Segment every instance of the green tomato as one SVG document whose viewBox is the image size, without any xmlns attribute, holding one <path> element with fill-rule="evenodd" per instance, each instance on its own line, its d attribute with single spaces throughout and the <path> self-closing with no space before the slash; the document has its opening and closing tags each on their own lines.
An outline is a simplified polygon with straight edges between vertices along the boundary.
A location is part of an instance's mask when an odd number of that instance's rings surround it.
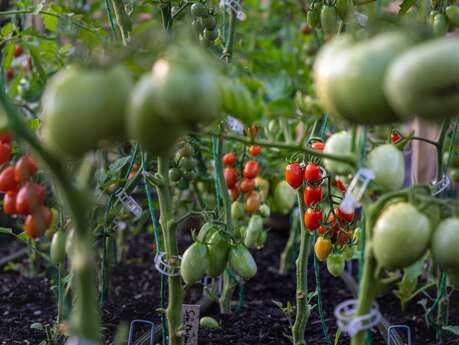
<svg viewBox="0 0 459 345">
<path fill-rule="evenodd" d="M 334 134 L 329 137 L 326 142 L 324 150 L 325 153 L 340 155 L 351 154 L 352 138 L 350 133 L 345 131 L 341 131 Z M 345 163 L 339 162 L 329 159 L 323 159 L 324 166 L 327 171 L 334 174 L 345 174 L 349 173 L 352 169 L 350 165 Z"/>
<path fill-rule="evenodd" d="M 258 119 L 260 115 L 257 112 L 254 98 L 247 87 L 243 83 L 238 80 L 234 80 L 226 78 L 220 78 L 219 87 L 222 104 L 222 110 L 226 113 L 236 118 L 249 126 Z"/>
<path fill-rule="evenodd" d="M 207 271 L 209 266 L 208 255 L 208 250 L 206 245 L 202 243 L 195 242 L 184 252 L 181 263 L 180 268 L 181 275 L 186 284 L 190 285 L 199 281 L 203 278 Z"/>
<path fill-rule="evenodd" d="M 198 2 L 195 2 L 191 7 L 191 14 L 195 17 L 203 17 L 208 15 L 209 13 L 207 6 L 202 3 Z"/>
<path fill-rule="evenodd" d="M 395 122 L 400 119 L 389 105 L 383 91 L 383 83 L 386 72 L 392 61 L 402 52 L 409 47 L 411 42 L 408 35 L 398 32 L 387 32 L 363 41 L 355 42 L 351 35 L 341 35 L 323 48 L 319 53 L 314 68 L 314 78 L 318 97 L 323 109 L 333 115 L 337 115 L 353 123 L 374 125 Z"/>
<path fill-rule="evenodd" d="M 263 220 L 261 216 L 257 215 L 252 215 L 250 219 L 244 239 L 244 245 L 249 248 L 253 247 L 256 243 L 262 230 L 263 230 Z"/>
<path fill-rule="evenodd" d="M 218 228 L 213 225 L 212 223 L 208 222 L 202 225 L 200 229 L 196 238 L 197 242 L 207 243 L 212 235 L 218 231 Z"/>
<path fill-rule="evenodd" d="M 256 248 L 258 249 L 262 249 L 264 246 L 268 238 L 268 232 L 263 230 L 260 233 L 256 243 Z"/>
<path fill-rule="evenodd" d="M 343 250 L 342 254 L 345 261 L 346 260 L 351 260 L 353 257 L 356 251 L 356 247 L 354 246 L 346 246 Z"/>
<path fill-rule="evenodd" d="M 175 168 L 171 168 L 170 170 L 169 168 L 168 174 L 169 180 L 173 182 L 177 182 L 181 179 L 182 175 L 179 169 Z"/>
<path fill-rule="evenodd" d="M 271 213 L 271 211 L 268 205 L 264 204 L 262 204 L 259 208 L 259 210 L 260 214 L 264 217 L 269 217 Z"/>
<path fill-rule="evenodd" d="M 218 37 L 218 30 L 214 28 L 215 29 L 209 29 L 205 28 L 203 33 L 205 38 L 209 40 L 209 41 L 213 41 L 217 39 Z"/>
<path fill-rule="evenodd" d="M 211 330 L 219 329 L 221 328 L 218 322 L 214 318 L 207 316 L 201 318 L 199 324 L 201 328 Z"/>
<path fill-rule="evenodd" d="M 337 21 L 338 20 L 337 13 L 335 7 L 326 5 L 323 5 L 320 14 L 320 20 L 321 26 L 325 34 L 333 34 L 337 32 L 337 26 L 338 28 Z"/>
<path fill-rule="evenodd" d="M 457 168 L 451 170 L 449 175 L 450 175 L 451 180 L 456 183 L 459 183 L 459 169 Z"/>
<path fill-rule="evenodd" d="M 373 149 L 370 153 L 368 157 L 367 165 L 375 174 L 374 182 L 385 189 L 392 190 L 396 190 L 401 188 L 404 182 L 405 176 L 405 165 L 403 153 L 394 146 L 396 145 L 388 144 L 384 144 Z"/>
<path fill-rule="evenodd" d="M 431 236 L 431 227 L 429 219 L 412 205 L 405 202 L 398 202 L 387 207 L 379 216 L 375 224 L 372 244 L 376 259 L 381 266 L 391 269 L 400 269 L 409 266 L 421 258 L 425 253 L 430 242 Z"/>
<path fill-rule="evenodd" d="M 335 4 L 337 12 L 337 13 L 342 20 L 345 21 L 347 20 L 348 16 L 352 13 L 353 9 L 353 4 L 352 0 L 336 0 L 336 4 Z"/>
<path fill-rule="evenodd" d="M 332 253 L 334 254 L 330 254 L 327 258 L 327 268 L 330 274 L 335 277 L 339 277 L 344 271 L 345 267 L 345 261 L 343 255 L 336 253 Z"/>
<path fill-rule="evenodd" d="M 227 264 L 230 247 L 230 245 L 227 238 L 224 237 L 221 232 L 215 232 L 210 238 L 208 242 L 208 264 L 207 275 L 214 278 L 218 276 L 223 273 Z"/>
<path fill-rule="evenodd" d="M 238 201 L 234 201 L 231 206 L 231 216 L 233 220 L 239 220 L 243 218 L 245 213 L 243 203 L 242 203 Z"/>
<path fill-rule="evenodd" d="M 449 21 L 456 26 L 458 26 L 459 24 L 459 6 L 455 5 L 451 5 L 447 7 L 446 8 L 445 12 Z"/>
<path fill-rule="evenodd" d="M 257 266 L 249 250 L 242 244 L 238 244 L 238 245 L 230 250 L 229 258 L 229 262 L 230 266 L 234 271 L 238 275 L 244 279 L 248 280 L 255 276 L 257 272 Z"/>
<path fill-rule="evenodd" d="M 66 249 L 66 236 L 64 232 L 62 231 L 57 231 L 53 236 L 51 243 L 50 250 L 50 255 L 51 261 L 55 264 L 60 264 L 64 262 L 65 260 L 66 252 L 65 247 Z"/>
<path fill-rule="evenodd" d="M 209 16 L 201 18 L 201 23 L 203 27 L 209 30 L 212 30 L 216 28 L 216 20 L 214 16 L 209 15 Z"/>
<path fill-rule="evenodd" d="M 321 16 L 320 17 L 321 12 L 320 8 L 311 8 L 307 13 L 307 24 L 312 28 L 317 28 L 320 26 Z"/>
<path fill-rule="evenodd" d="M 450 218 L 441 222 L 436 229 L 433 235 L 431 247 L 433 257 L 436 263 L 438 263 L 442 269 L 453 271 L 459 274 L 459 218 Z"/>
<path fill-rule="evenodd" d="M 391 105 L 406 119 L 414 115 L 431 120 L 440 121 L 444 118 L 456 115 L 459 107 L 459 73 L 451 73 L 459 70 L 459 42 L 455 39 L 441 38 L 424 43 L 399 56 L 388 69 L 384 83 L 385 92 Z"/>
<path fill-rule="evenodd" d="M 118 66 L 107 71 L 84 69 L 76 66 L 72 66 L 62 70 L 50 79 L 42 98 L 42 102 L 44 114 L 44 140 L 51 150 L 65 157 L 70 156 L 79 157 L 98 146 L 99 142 L 105 140 L 121 140 L 125 138 L 125 111 L 132 85 L 129 73 L 124 67 Z"/>
<path fill-rule="evenodd" d="M 443 13 L 439 13 L 434 16 L 432 25 L 434 34 L 438 36 L 444 36 L 448 30 L 448 23 L 446 17 Z"/>
<path fill-rule="evenodd" d="M 152 154 L 157 155 L 167 152 L 173 147 L 179 137 L 184 131 L 179 123 L 173 119 L 163 117 L 159 115 L 153 102 L 153 97 L 154 89 L 151 75 L 145 74 L 140 80 L 134 88 L 130 98 L 128 109 L 128 117 L 127 121 L 129 136 L 134 139 Z"/>
<path fill-rule="evenodd" d="M 280 212 L 284 214 L 288 213 L 295 204 L 297 199 L 295 190 L 284 180 L 281 180 L 276 186 L 274 192 L 274 199 L 277 206 Z"/>
</svg>

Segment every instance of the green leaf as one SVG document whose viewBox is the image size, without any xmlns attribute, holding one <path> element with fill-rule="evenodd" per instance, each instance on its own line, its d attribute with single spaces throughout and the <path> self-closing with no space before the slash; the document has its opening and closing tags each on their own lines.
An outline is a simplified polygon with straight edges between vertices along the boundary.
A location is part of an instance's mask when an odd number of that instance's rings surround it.
<svg viewBox="0 0 459 345">
<path fill-rule="evenodd" d="M 38 15 L 43 8 L 44 6 L 45 0 L 42 0 L 40 3 L 33 6 L 33 10 L 32 14 L 34 15 Z"/>
<path fill-rule="evenodd" d="M 46 29 L 50 31 L 51 32 L 55 32 L 57 31 L 58 21 L 58 17 L 56 17 L 52 15 L 45 14 L 44 16 L 43 14 L 43 23 Z"/>
<path fill-rule="evenodd" d="M 6 24 L 1 28 L 0 35 L 1 33 L 1 38 L 4 39 L 8 36 L 15 30 L 15 26 L 12 22 Z"/>
<path fill-rule="evenodd" d="M 120 171 L 123 167 L 127 165 L 127 164 L 130 160 L 130 157 L 128 156 L 116 160 L 116 161 L 111 164 L 109 169 L 111 173 L 115 173 Z"/>
<path fill-rule="evenodd" d="M 294 114 L 295 104 L 293 100 L 289 98 L 285 97 L 286 98 L 280 98 L 276 100 L 269 102 L 267 106 L 268 116 L 275 117 L 279 116 L 288 117 L 293 115 Z"/>
<path fill-rule="evenodd" d="M 416 4 L 416 0 L 404 0 L 400 6 L 399 15 L 405 14 L 412 6 Z"/>
<path fill-rule="evenodd" d="M 342 333 L 341 329 L 338 328 L 336 334 L 335 333 L 334 345 L 337 345 L 339 342 L 340 337 Z"/>
<path fill-rule="evenodd" d="M 39 51 L 36 47 L 30 46 L 29 45 L 29 49 L 33 62 L 33 64 L 37 70 L 41 80 L 44 82 L 46 82 L 47 77 L 44 69 L 41 63 L 41 61 Z M 42 44 L 40 44 L 40 49 L 42 48 Z"/>
<path fill-rule="evenodd" d="M 11 66 L 14 56 L 14 54 L 16 42 L 17 41 L 13 40 L 6 43 L 3 49 L 3 57 L 2 66 L 4 70 L 6 70 Z"/>
<path fill-rule="evenodd" d="M 442 329 L 451 333 L 455 334 L 455 335 L 459 336 L 459 326 L 457 325 L 453 325 L 451 326 L 443 326 Z"/>
</svg>

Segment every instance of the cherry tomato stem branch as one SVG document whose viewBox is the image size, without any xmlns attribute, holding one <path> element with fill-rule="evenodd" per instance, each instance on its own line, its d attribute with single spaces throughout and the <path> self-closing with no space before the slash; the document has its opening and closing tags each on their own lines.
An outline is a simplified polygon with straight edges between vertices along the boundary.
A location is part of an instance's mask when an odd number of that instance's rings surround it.
<svg viewBox="0 0 459 345">
<path fill-rule="evenodd" d="M 126 12 L 124 4 L 122 0 L 111 0 L 111 4 L 114 11 L 115 16 L 118 28 L 119 28 L 122 40 L 124 45 L 126 46 L 129 40 L 129 33 L 131 30 L 132 24 L 130 18 Z"/>
</svg>

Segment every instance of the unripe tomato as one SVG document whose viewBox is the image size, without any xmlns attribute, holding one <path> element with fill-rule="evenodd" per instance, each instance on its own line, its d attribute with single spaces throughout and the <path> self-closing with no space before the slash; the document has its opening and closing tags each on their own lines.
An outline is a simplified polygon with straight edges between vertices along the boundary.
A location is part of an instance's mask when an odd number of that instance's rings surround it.
<svg viewBox="0 0 459 345">
<path fill-rule="evenodd" d="M 307 186 L 304 190 L 304 201 L 307 207 L 309 207 L 312 205 L 318 204 L 322 199 L 322 187 L 320 186 L 312 187 L 314 186 Z"/>
<path fill-rule="evenodd" d="M 255 186 L 255 179 L 253 178 L 243 178 L 240 184 L 239 188 L 240 192 L 245 193 L 249 193 L 253 191 Z"/>
<path fill-rule="evenodd" d="M 42 186 L 36 183 L 31 183 L 29 182 L 24 185 L 19 191 L 16 198 L 16 209 L 18 214 L 27 215 L 33 213 L 42 203 L 44 199 L 45 190 Z"/>
<path fill-rule="evenodd" d="M 338 207 L 335 211 L 338 218 L 345 221 L 345 222 L 352 223 L 354 219 L 354 211 L 347 213 L 343 211 Z"/>
<path fill-rule="evenodd" d="M 270 185 L 269 181 L 261 177 L 257 176 L 255 179 L 255 187 L 257 188 L 260 195 L 262 199 L 262 201 L 265 201 L 267 198 L 269 193 Z"/>
<path fill-rule="evenodd" d="M 207 275 L 213 278 L 215 278 L 223 273 L 227 264 L 230 247 L 230 244 L 228 238 L 222 235 L 222 232 L 218 231 L 211 235 L 207 244 L 208 250 L 208 264 Z"/>
<path fill-rule="evenodd" d="M 304 174 L 303 170 L 298 163 L 289 163 L 285 169 L 284 176 L 285 174 L 285 179 L 290 186 L 294 189 L 298 189 L 303 184 Z"/>
<path fill-rule="evenodd" d="M 253 156 L 257 156 L 261 151 L 261 147 L 257 145 L 251 145 L 249 149 L 249 153 Z"/>
<path fill-rule="evenodd" d="M 325 147 L 325 144 L 321 142 L 315 142 L 310 146 L 314 149 L 318 151 L 323 151 Z"/>
<path fill-rule="evenodd" d="M 35 162 L 32 157 L 28 155 L 24 155 L 16 162 L 15 167 L 15 178 L 16 182 L 21 183 L 25 182 L 26 181 L 32 176 L 36 173 L 37 167 Z"/>
<path fill-rule="evenodd" d="M 337 0 L 335 5 L 337 13 L 342 20 L 345 21 L 347 20 L 348 16 L 351 12 L 353 7 L 353 3 L 352 0 Z"/>
<path fill-rule="evenodd" d="M 191 6 L 191 14 L 195 17 L 204 17 L 208 15 L 209 13 L 207 6 L 206 7 L 203 3 L 197 2 Z"/>
<path fill-rule="evenodd" d="M 4 192 L 5 193 L 9 191 L 17 189 L 18 185 L 14 177 L 14 167 L 9 167 L 5 169 L 0 173 L 0 192 Z"/>
<path fill-rule="evenodd" d="M 175 168 L 170 168 L 168 172 L 168 176 L 169 180 L 173 182 L 177 182 L 181 179 L 182 175 L 179 169 Z"/>
<path fill-rule="evenodd" d="M 206 273 L 208 269 L 208 249 L 206 245 L 202 243 L 195 242 L 183 253 L 180 269 L 181 275 L 186 284 L 192 284 L 201 280 Z"/>
<path fill-rule="evenodd" d="M 21 56 L 23 53 L 23 49 L 21 45 L 20 44 L 16 44 L 15 49 L 15 51 L 14 56 L 17 57 Z"/>
<path fill-rule="evenodd" d="M 9 161 L 11 161 L 10 160 L 12 156 L 12 152 L 11 145 L 8 143 L 4 143 L 0 142 L 0 165 L 1 165 Z"/>
<path fill-rule="evenodd" d="M 322 173 L 320 168 L 321 167 L 314 163 L 308 163 L 304 171 L 304 180 L 309 184 L 313 184 L 319 182 L 322 178 Z"/>
<path fill-rule="evenodd" d="M 435 35 L 440 36 L 444 36 L 448 30 L 448 23 L 446 17 L 443 13 L 439 13 L 434 16 L 433 21 L 433 31 Z"/>
<path fill-rule="evenodd" d="M 231 167 L 228 167 L 224 169 L 224 178 L 228 188 L 231 189 L 235 187 L 237 182 L 238 176 L 237 171 L 235 168 Z"/>
<path fill-rule="evenodd" d="M 269 206 L 265 204 L 262 204 L 259 209 L 260 214 L 264 217 L 269 217 L 271 213 L 271 210 Z"/>
<path fill-rule="evenodd" d="M 451 170 L 449 175 L 452 181 L 456 183 L 459 183 L 459 169 L 456 168 Z"/>
<path fill-rule="evenodd" d="M 249 213 L 255 213 L 258 209 L 262 201 L 261 202 L 261 198 L 258 192 L 254 191 L 249 194 L 248 195 L 245 202 L 245 211 Z"/>
<path fill-rule="evenodd" d="M 339 245 L 343 245 L 347 244 L 352 237 L 352 231 L 348 230 L 341 230 L 338 234 L 336 240 L 337 244 Z"/>
<path fill-rule="evenodd" d="M 436 263 L 438 263 L 442 269 L 453 271 L 459 274 L 459 257 L 458 253 L 459 247 L 459 218 L 448 218 L 440 223 L 436 229 L 433 235 L 431 247 L 433 257 Z"/>
<path fill-rule="evenodd" d="M 12 133 L 6 130 L 0 130 L 0 143 L 11 143 L 12 139 Z"/>
<path fill-rule="evenodd" d="M 314 230 L 319 228 L 322 223 L 323 219 L 322 209 L 321 211 L 320 209 L 316 210 L 311 208 L 309 208 L 305 211 L 304 216 L 304 223 L 307 228 L 310 232 L 313 232 Z"/>
<path fill-rule="evenodd" d="M 52 262 L 57 265 L 58 264 L 62 264 L 65 260 L 66 234 L 61 230 L 62 231 L 57 231 L 53 236 L 51 243 L 50 250 L 50 257 Z"/>
<path fill-rule="evenodd" d="M 278 183 L 275 188 L 274 193 L 274 199 L 277 206 L 280 212 L 284 214 L 288 213 L 295 204 L 296 200 L 297 200 L 295 191 L 287 182 L 283 180 Z"/>
<path fill-rule="evenodd" d="M 249 250 L 242 244 L 238 244 L 238 245 L 230 250 L 229 259 L 229 264 L 236 274 L 244 279 L 250 279 L 256 275 L 257 271 L 257 266 Z"/>
<path fill-rule="evenodd" d="M 226 165 L 233 165 L 236 161 L 236 156 L 233 152 L 229 152 L 223 156 L 223 163 Z"/>
<path fill-rule="evenodd" d="M 446 15 L 447 16 L 449 21 L 456 26 L 458 26 L 459 24 L 459 7 L 456 5 L 451 5 L 447 7 L 446 7 L 445 11 Z"/>
<path fill-rule="evenodd" d="M 211 317 L 207 316 L 206 317 L 202 317 L 199 322 L 199 324 L 200 328 L 205 329 L 211 330 L 220 329 L 221 327 L 218 322 L 218 321 Z"/>
<path fill-rule="evenodd" d="M 315 253 L 319 261 L 325 261 L 329 255 L 332 249 L 332 244 L 330 240 L 321 236 L 317 239 L 314 247 Z"/>
<path fill-rule="evenodd" d="M 334 134 L 329 137 L 325 145 L 324 152 L 337 155 L 343 155 L 351 153 L 351 144 L 352 138 L 350 134 L 346 131 L 342 131 Z M 350 172 L 351 168 L 348 164 L 340 162 L 335 161 L 330 159 L 323 159 L 324 163 L 325 169 L 331 173 L 338 174 L 346 174 Z"/>
<path fill-rule="evenodd" d="M 16 208 L 16 201 L 17 191 L 9 191 L 4 195 L 3 204 L 3 212 L 8 215 L 14 215 L 17 213 Z"/>
<path fill-rule="evenodd" d="M 411 204 L 404 202 L 399 202 L 388 206 L 379 216 L 374 226 L 373 245 L 374 254 L 379 264 L 383 267 L 391 269 L 400 269 L 408 266 L 414 263 L 424 255 L 431 240 L 431 228 L 429 220 L 425 215 L 421 213 Z"/>
<path fill-rule="evenodd" d="M 211 29 L 209 29 L 205 28 L 203 32 L 204 37 L 208 40 L 211 41 L 213 41 L 217 39 L 218 37 L 218 32 L 217 28 Z"/>
<path fill-rule="evenodd" d="M 375 174 L 374 182 L 381 187 L 390 190 L 397 190 L 402 187 L 405 179 L 405 162 L 403 153 L 392 144 L 385 144 L 379 146 L 372 150 L 368 156 L 368 166 Z"/>
<path fill-rule="evenodd" d="M 321 14 L 320 8 L 311 8 L 307 13 L 307 24 L 312 28 L 317 28 L 320 24 L 320 12 Z"/>
<path fill-rule="evenodd" d="M 321 26 L 325 34 L 332 34 L 337 32 L 337 19 L 338 21 L 337 13 L 335 7 L 326 5 L 323 5 L 321 11 L 320 16 L 320 20 Z"/>
<path fill-rule="evenodd" d="M 244 206 L 241 202 L 235 201 L 231 204 L 231 215 L 232 219 L 237 220 L 239 220 L 243 218 L 244 214 Z"/>
<path fill-rule="evenodd" d="M 344 271 L 345 266 L 345 262 L 344 258 L 341 254 L 335 253 L 337 254 L 332 254 L 328 256 L 327 261 L 327 268 L 330 274 L 333 276 L 337 277 L 341 275 Z"/>
<path fill-rule="evenodd" d="M 250 161 L 247 161 L 244 167 L 243 172 L 244 177 L 249 178 L 255 178 L 258 174 L 260 170 L 260 167 L 257 161 L 253 160 L 248 160 Z"/>
<path fill-rule="evenodd" d="M 212 30 L 216 28 L 216 20 L 214 16 L 210 15 L 205 17 L 200 18 L 201 23 L 203 27 L 209 30 Z"/>
</svg>

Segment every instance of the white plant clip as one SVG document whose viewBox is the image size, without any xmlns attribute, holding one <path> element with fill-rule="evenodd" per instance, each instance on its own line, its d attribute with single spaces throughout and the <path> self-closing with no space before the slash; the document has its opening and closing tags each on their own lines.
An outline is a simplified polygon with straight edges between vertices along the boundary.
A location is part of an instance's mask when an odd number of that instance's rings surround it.
<svg viewBox="0 0 459 345">
<path fill-rule="evenodd" d="M 339 207 L 342 212 L 347 213 L 351 213 L 355 208 L 360 206 L 359 202 L 362 198 L 371 180 L 374 179 L 374 173 L 370 169 L 364 168 L 360 168 L 352 180 Z"/>
<path fill-rule="evenodd" d="M 450 180 L 448 176 L 445 173 L 439 181 L 432 181 L 432 196 L 436 196 L 443 192 L 443 191 L 447 189 L 450 184 Z"/>
<path fill-rule="evenodd" d="M 340 330 L 346 333 L 351 337 L 355 336 L 359 332 L 371 329 L 380 323 L 382 319 L 382 316 L 376 303 L 373 306 L 370 312 L 364 315 L 356 316 L 355 315 L 357 311 L 358 304 L 358 300 L 352 299 L 353 300 L 348 300 L 341 303 L 335 308 L 334 314 L 337 320 L 337 324 Z"/>
<path fill-rule="evenodd" d="M 127 228 L 127 224 L 126 223 L 115 218 L 112 223 L 117 231 L 123 231 Z"/>
<path fill-rule="evenodd" d="M 228 116 L 227 118 L 227 122 L 232 131 L 233 131 L 239 134 L 242 134 L 244 129 L 244 126 L 240 121 L 235 118 L 231 116 Z"/>
<path fill-rule="evenodd" d="M 117 197 L 126 209 L 127 209 L 134 215 L 136 219 L 140 218 L 143 213 L 143 209 L 141 207 L 135 200 L 132 196 L 129 195 L 123 190 L 118 193 L 117 192 Z"/>
<path fill-rule="evenodd" d="M 180 263 L 182 258 L 183 257 L 179 256 L 174 257 L 177 262 L 172 265 L 167 261 L 167 253 L 165 252 L 158 252 L 155 257 L 154 260 L 155 267 L 157 271 L 158 271 L 162 274 L 168 276 L 172 276 L 172 277 L 181 275 L 180 274 Z"/>
<path fill-rule="evenodd" d="M 241 0 L 220 0 L 220 7 L 226 7 L 226 6 L 235 12 L 236 14 L 237 19 L 241 20 L 242 21 L 246 19 L 246 16 L 244 12 L 242 11 Z"/>
</svg>

